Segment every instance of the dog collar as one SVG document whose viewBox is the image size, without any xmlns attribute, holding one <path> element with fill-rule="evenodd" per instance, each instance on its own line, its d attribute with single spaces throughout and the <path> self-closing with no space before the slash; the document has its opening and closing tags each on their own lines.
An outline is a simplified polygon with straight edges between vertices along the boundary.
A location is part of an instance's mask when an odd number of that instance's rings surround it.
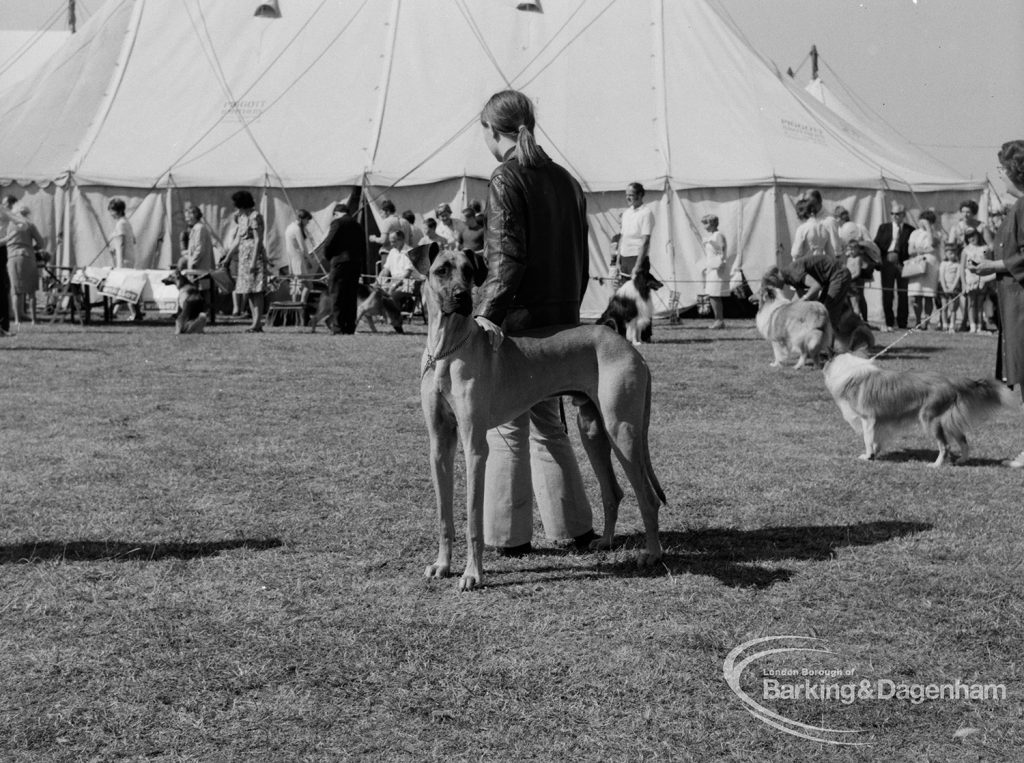
<svg viewBox="0 0 1024 763">
<path fill-rule="evenodd" d="M 444 352 L 436 355 L 429 352 L 425 352 L 426 357 L 423 370 L 421 374 L 421 378 L 430 370 L 436 368 L 438 362 L 448 357 L 458 351 L 469 339 L 472 335 L 472 332 L 468 332 L 464 338 Z"/>
</svg>

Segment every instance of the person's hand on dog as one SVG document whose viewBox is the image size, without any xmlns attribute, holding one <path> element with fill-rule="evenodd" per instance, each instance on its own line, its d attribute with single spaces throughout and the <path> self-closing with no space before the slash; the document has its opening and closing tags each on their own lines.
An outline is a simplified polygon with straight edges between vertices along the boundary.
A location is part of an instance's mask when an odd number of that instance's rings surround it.
<svg viewBox="0 0 1024 763">
<path fill-rule="evenodd" d="M 492 350 L 495 351 L 499 348 L 504 338 L 504 333 L 500 327 L 488 319 L 482 316 L 476 316 L 475 321 L 488 335 L 491 345 Z"/>
</svg>

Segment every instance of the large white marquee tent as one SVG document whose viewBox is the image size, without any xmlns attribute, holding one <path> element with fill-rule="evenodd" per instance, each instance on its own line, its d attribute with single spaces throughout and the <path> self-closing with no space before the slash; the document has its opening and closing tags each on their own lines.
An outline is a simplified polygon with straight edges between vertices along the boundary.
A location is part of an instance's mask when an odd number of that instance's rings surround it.
<svg viewBox="0 0 1024 763">
<path fill-rule="evenodd" d="M 750 279 L 788 255 L 795 199 L 805 188 L 820 188 L 828 204 L 842 203 L 871 228 L 883 220 L 888 199 L 951 212 L 963 196 L 977 197 L 984 183 L 968 180 L 923 153 L 886 142 L 844 121 L 756 53 L 712 0 L 543 0 L 543 13 L 518 10 L 515 0 L 280 0 L 281 18 L 254 18 L 255 3 L 217 0 L 109 0 L 28 80 L 0 94 L 0 184 L 25 197 L 62 263 L 79 266 L 111 264 L 103 245 L 113 226 L 105 211 L 108 198 L 124 197 L 140 242 L 142 266 L 165 267 L 174 260 L 183 204 L 196 202 L 221 238 L 230 231 L 230 193 L 240 187 L 255 191 L 268 221 L 268 246 L 275 253 L 294 208 L 307 207 L 324 230 L 332 203 L 360 187 L 376 209 L 384 196 L 422 216 L 443 200 L 460 210 L 470 198 L 483 200 L 494 163 L 482 141 L 478 112 L 491 93 L 510 86 L 527 92 L 538 106 L 538 141 L 581 180 L 588 195 L 593 276 L 603 275 L 629 181 L 644 183 L 658 222 L 652 245 L 654 268 L 686 305 L 695 303 L 700 277 L 699 217 L 713 211 Z M 584 305 L 585 314 L 599 313 L 610 288 L 594 282 Z"/>
</svg>

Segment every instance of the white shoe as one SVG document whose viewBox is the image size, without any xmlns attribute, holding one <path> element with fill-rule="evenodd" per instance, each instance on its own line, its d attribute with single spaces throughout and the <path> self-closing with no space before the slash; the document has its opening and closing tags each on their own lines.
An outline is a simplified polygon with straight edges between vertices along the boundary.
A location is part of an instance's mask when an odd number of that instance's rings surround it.
<svg viewBox="0 0 1024 763">
<path fill-rule="evenodd" d="M 1004 461 L 1003 464 L 1011 468 L 1024 468 L 1024 451 L 1023 451 L 1013 459 Z"/>
</svg>

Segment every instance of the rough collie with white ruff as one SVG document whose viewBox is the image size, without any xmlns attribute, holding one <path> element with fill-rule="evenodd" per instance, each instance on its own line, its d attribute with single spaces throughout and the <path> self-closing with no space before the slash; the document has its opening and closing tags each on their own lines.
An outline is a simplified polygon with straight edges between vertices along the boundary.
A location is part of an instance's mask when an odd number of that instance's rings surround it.
<svg viewBox="0 0 1024 763">
<path fill-rule="evenodd" d="M 1014 396 L 1006 386 L 994 379 L 977 380 L 945 377 L 940 374 L 890 370 L 879 367 L 874 361 L 854 354 L 845 353 L 836 356 L 826 364 L 824 371 L 825 383 L 847 422 L 864 436 L 865 451 L 859 458 L 870 461 L 878 455 L 891 435 L 916 423 L 935 439 L 939 447 L 938 457 L 931 466 L 940 467 L 949 455 L 951 462 L 965 462 L 969 454 L 966 431 L 1003 407 L 1016 408 Z M 954 444 L 959 452 L 958 458 L 950 452 Z"/>
<path fill-rule="evenodd" d="M 635 345 L 639 345 L 644 341 L 650 341 L 654 310 L 651 294 L 665 285 L 649 273 L 649 268 L 639 267 L 634 270 L 632 277 L 618 288 L 597 323 L 609 326 Z"/>
<path fill-rule="evenodd" d="M 756 326 L 763 337 L 770 342 L 774 353 L 773 367 L 778 367 L 794 354 L 800 355 L 793 368 L 802 368 L 808 361 L 816 367 L 821 355 L 830 353 L 833 336 L 829 315 L 823 303 L 809 301 L 791 301 L 777 288 L 765 284 L 760 291 Z"/>
</svg>

